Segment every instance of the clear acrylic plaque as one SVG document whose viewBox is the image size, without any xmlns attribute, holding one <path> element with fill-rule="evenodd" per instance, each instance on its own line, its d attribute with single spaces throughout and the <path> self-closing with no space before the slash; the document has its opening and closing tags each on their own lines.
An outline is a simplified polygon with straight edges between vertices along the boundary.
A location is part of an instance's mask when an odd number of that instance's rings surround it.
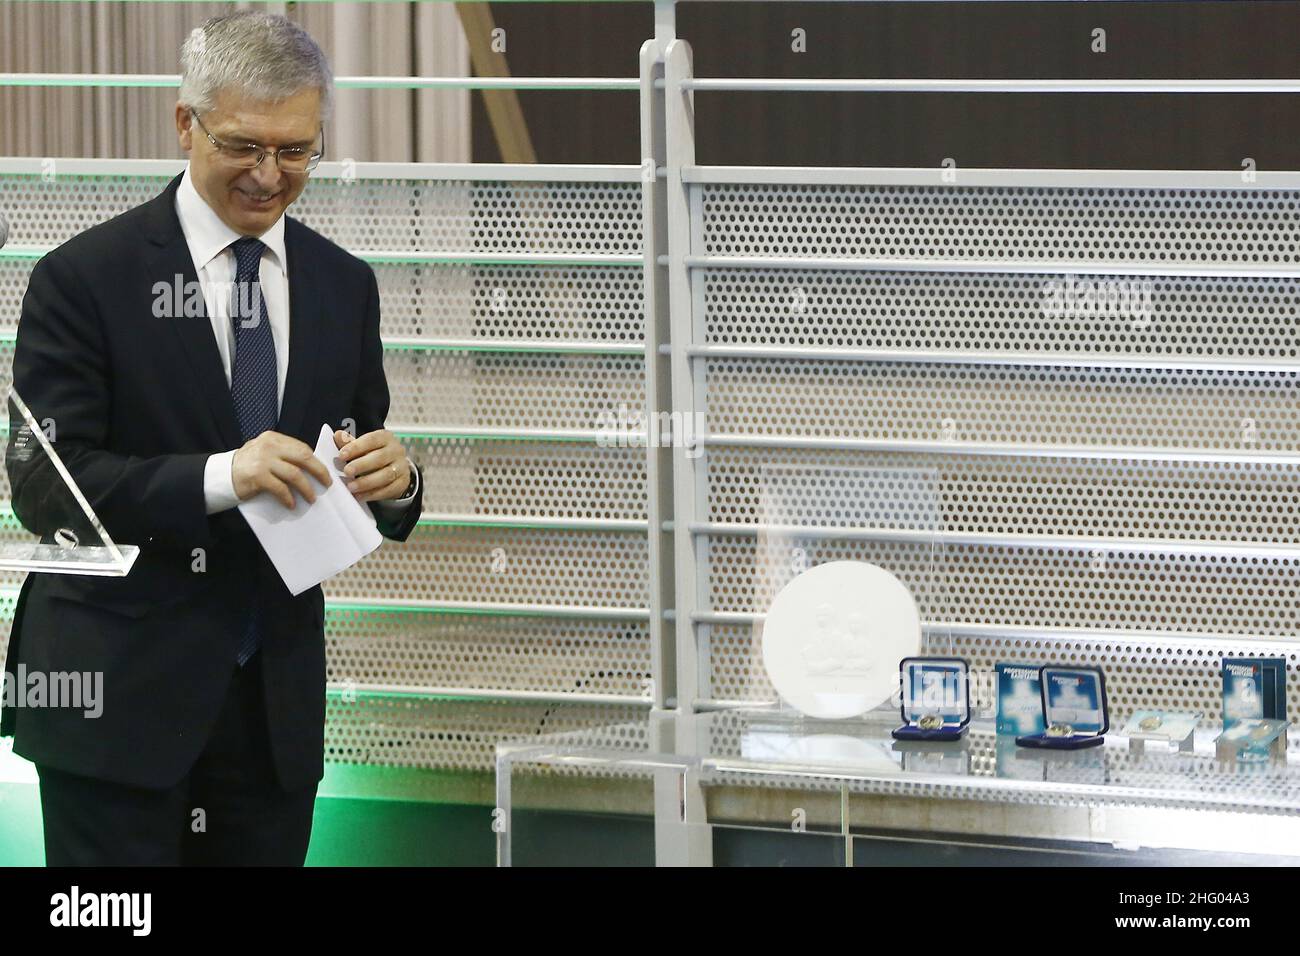
<svg viewBox="0 0 1300 956">
<path fill-rule="evenodd" d="M 806 570 L 832 561 L 858 561 L 876 565 L 898 578 L 912 595 L 922 620 L 921 655 L 952 655 L 952 639 L 944 624 L 952 618 L 948 614 L 938 470 L 931 468 L 885 468 L 774 463 L 762 466 L 758 494 L 758 527 L 755 554 L 753 609 L 766 615 L 780 589 Z M 762 620 L 753 626 L 751 649 L 756 658 L 750 673 L 762 674 Z M 897 707 L 897 698 L 881 707 Z"/>
<path fill-rule="evenodd" d="M 126 576 L 139 553 L 136 546 L 115 544 L 57 452 L 57 421 L 34 413 L 14 389 L 10 391 L 8 403 L 8 436 L 5 452 L 5 470 L 9 488 L 9 506 L 3 515 L 4 532 L 0 539 L 0 570 L 107 576 Z"/>
</svg>

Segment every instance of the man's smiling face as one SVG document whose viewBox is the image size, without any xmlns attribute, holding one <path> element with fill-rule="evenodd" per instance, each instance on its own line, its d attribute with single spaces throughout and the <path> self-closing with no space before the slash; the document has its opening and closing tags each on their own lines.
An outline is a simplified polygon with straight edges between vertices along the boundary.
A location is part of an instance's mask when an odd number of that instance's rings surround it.
<svg viewBox="0 0 1300 956">
<path fill-rule="evenodd" d="M 224 223 L 243 236 L 259 236 L 267 231 L 304 190 L 309 173 L 283 173 L 269 153 L 257 167 L 249 169 L 232 166 L 210 142 L 186 105 L 177 104 L 176 123 L 181 147 L 189 154 L 191 175 L 196 189 Z M 224 91 L 217 95 L 214 108 L 198 114 L 203 124 L 220 143 L 231 146 L 253 144 L 271 148 L 300 146 L 309 149 L 320 147 L 320 91 L 309 88 L 278 102 L 242 98 Z"/>
</svg>

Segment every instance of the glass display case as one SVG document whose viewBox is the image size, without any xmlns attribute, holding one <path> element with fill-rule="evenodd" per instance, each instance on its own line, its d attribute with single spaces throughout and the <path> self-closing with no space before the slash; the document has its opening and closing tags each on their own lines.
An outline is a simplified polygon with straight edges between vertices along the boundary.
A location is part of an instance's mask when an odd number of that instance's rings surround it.
<svg viewBox="0 0 1300 956">
<path fill-rule="evenodd" d="M 1192 750 L 1152 746 L 1131 749 L 1127 738 L 1111 734 L 1103 747 L 1073 753 L 1017 748 L 1013 737 L 996 735 L 993 720 L 976 718 L 965 740 L 945 743 L 896 741 L 889 734 L 899 724 L 898 711 L 881 709 L 854 720 L 816 721 L 776 708 L 715 712 L 596 727 L 499 745 L 497 752 L 497 835 L 500 864 L 512 864 L 514 796 L 520 787 L 568 776 L 608 790 L 616 784 L 653 798 L 659 864 L 708 863 L 711 827 L 738 826 L 843 836 L 846 864 L 854 863 L 853 837 L 872 831 L 924 831 L 938 838 L 983 837 L 1006 841 L 1056 840 L 1100 844 L 1132 850 L 1151 848 L 1271 857 L 1300 855 L 1300 767 L 1292 759 L 1258 765 L 1219 760 L 1215 754 L 1215 729 L 1198 729 Z"/>
</svg>

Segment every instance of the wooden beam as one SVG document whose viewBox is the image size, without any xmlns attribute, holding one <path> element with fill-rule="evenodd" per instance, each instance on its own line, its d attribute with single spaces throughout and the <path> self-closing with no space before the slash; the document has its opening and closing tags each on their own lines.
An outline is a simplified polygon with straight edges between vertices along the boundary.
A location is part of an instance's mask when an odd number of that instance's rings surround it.
<svg viewBox="0 0 1300 956">
<path fill-rule="evenodd" d="M 516 90 L 481 90 L 483 99 L 501 156 L 504 163 L 537 163 L 536 154 L 523 115 Z M 507 77 L 511 75 L 505 54 L 492 50 L 492 33 L 496 26 L 488 2 L 456 3 L 456 9 L 468 43 L 473 73 L 480 77 Z"/>
</svg>

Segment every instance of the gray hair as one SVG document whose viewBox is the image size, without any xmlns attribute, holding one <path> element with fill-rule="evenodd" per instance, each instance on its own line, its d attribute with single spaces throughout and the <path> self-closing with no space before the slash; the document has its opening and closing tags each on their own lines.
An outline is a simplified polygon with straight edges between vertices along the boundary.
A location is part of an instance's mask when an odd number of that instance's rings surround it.
<svg viewBox="0 0 1300 956">
<path fill-rule="evenodd" d="M 226 90 L 263 101 L 278 102 L 309 88 L 320 89 L 322 121 L 330 116 L 333 103 L 333 74 L 324 53 L 307 32 L 283 16 L 253 11 L 242 11 L 212 18 L 201 27 L 195 28 L 182 45 L 180 102 L 200 112 L 213 109 L 218 91 Z"/>
</svg>

